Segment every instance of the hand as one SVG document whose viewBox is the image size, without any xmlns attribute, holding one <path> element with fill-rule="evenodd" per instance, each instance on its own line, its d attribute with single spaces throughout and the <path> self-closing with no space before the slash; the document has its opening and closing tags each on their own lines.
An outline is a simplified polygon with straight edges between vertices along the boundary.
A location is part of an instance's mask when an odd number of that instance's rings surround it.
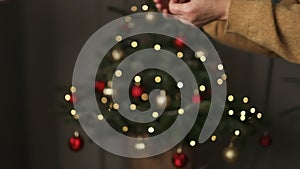
<svg viewBox="0 0 300 169">
<path fill-rule="evenodd" d="M 185 23 L 187 21 L 199 27 L 201 27 L 210 22 L 216 20 L 227 20 L 228 16 L 228 13 L 231 0 L 154 0 L 159 11 L 163 12 L 164 13 L 169 13 L 174 15 Z"/>
<path fill-rule="evenodd" d="M 156 3 L 156 7 L 160 12 L 165 13 L 169 13 L 170 15 L 169 6 L 170 1 L 172 1 L 174 3 L 182 3 L 190 1 L 188 0 L 152 0 Z"/>
</svg>

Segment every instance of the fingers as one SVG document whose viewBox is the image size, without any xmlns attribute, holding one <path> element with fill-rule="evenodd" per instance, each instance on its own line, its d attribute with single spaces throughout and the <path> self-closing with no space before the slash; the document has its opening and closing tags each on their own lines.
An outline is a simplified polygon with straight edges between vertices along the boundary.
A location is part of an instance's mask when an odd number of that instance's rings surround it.
<svg viewBox="0 0 300 169">
<path fill-rule="evenodd" d="M 182 11 L 187 8 L 189 4 L 190 3 L 174 3 L 172 0 L 169 4 L 169 10 L 172 14 L 176 15 L 180 15 L 184 12 Z"/>
</svg>

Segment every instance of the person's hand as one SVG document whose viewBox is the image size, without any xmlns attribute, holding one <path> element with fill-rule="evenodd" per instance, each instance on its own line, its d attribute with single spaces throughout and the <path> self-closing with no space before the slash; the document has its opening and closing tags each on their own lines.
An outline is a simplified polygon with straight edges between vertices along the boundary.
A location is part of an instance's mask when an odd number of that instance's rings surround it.
<svg viewBox="0 0 300 169">
<path fill-rule="evenodd" d="M 199 27 L 201 27 L 210 22 L 216 20 L 227 20 L 228 16 L 228 13 L 231 0 L 154 0 L 159 11 L 163 12 L 164 13 L 169 13 L 175 15 L 177 19 L 178 17 L 182 22 L 186 23 L 186 21 L 187 21 Z"/>
<path fill-rule="evenodd" d="M 188 0 L 152 0 L 156 3 L 156 7 L 160 12 L 165 13 L 170 13 L 169 6 L 170 1 L 172 1 L 174 3 L 182 3 L 190 1 Z"/>
</svg>

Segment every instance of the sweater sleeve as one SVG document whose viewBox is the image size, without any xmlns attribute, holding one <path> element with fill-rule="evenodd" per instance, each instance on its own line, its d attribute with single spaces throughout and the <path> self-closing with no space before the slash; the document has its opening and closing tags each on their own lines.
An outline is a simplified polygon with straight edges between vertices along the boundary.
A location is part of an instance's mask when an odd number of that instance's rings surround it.
<svg viewBox="0 0 300 169">
<path fill-rule="evenodd" d="M 218 22 L 212 23 L 203 28 L 210 34 L 218 29 L 222 29 L 223 33 L 219 32 L 219 35 L 215 34 L 211 35 L 218 39 L 223 39 L 223 41 L 227 39 L 232 46 L 236 46 L 240 48 L 249 48 L 250 47 L 254 50 L 260 53 L 270 54 L 274 53 L 291 62 L 300 63 L 300 3 L 296 0 L 283 0 L 279 3 L 273 4 L 271 0 L 231 0 L 231 4 L 227 21 L 224 23 Z"/>
</svg>

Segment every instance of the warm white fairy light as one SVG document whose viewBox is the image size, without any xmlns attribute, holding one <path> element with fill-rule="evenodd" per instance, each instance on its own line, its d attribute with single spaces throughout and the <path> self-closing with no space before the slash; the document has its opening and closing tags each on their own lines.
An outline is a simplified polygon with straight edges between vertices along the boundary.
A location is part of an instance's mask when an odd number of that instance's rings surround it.
<svg viewBox="0 0 300 169">
<path fill-rule="evenodd" d="M 145 149 L 145 144 L 143 143 L 137 143 L 135 146 L 135 147 L 137 150 L 141 150 Z"/>
<path fill-rule="evenodd" d="M 261 119 L 262 117 L 262 113 L 258 113 L 257 116 L 258 119 Z"/>
<path fill-rule="evenodd" d="M 122 71 L 120 70 L 116 70 L 115 73 L 116 78 L 117 77 L 121 77 L 122 75 Z"/>
<path fill-rule="evenodd" d="M 183 89 L 183 83 L 182 82 L 178 82 L 177 85 L 177 87 L 181 89 L 182 87 Z"/>
<path fill-rule="evenodd" d="M 75 93 L 76 91 L 76 87 L 72 86 L 70 88 L 71 93 Z"/>
<path fill-rule="evenodd" d="M 177 52 L 177 57 L 181 59 L 181 57 L 182 59 L 184 55 L 183 52 Z"/>
<path fill-rule="evenodd" d="M 65 100 L 68 101 L 70 101 L 71 97 L 71 95 L 70 94 L 66 94 L 65 96 Z"/>
<path fill-rule="evenodd" d="M 228 97 L 228 101 L 231 102 L 235 101 L 234 100 L 234 96 L 233 95 L 229 95 Z"/>
<path fill-rule="evenodd" d="M 135 104 L 131 104 L 130 106 L 130 110 L 136 110 L 137 106 Z"/>
<path fill-rule="evenodd" d="M 235 130 L 234 133 L 235 136 L 239 136 L 241 134 L 240 130 Z"/>
<path fill-rule="evenodd" d="M 246 116 L 242 116 L 244 115 L 240 116 L 240 120 L 243 121 L 247 120 L 246 119 Z"/>
<path fill-rule="evenodd" d="M 129 128 L 127 126 L 123 126 L 122 129 L 123 132 L 128 132 Z"/>
<path fill-rule="evenodd" d="M 117 110 L 119 109 L 119 104 L 118 103 L 114 103 L 113 106 L 114 109 Z"/>
<path fill-rule="evenodd" d="M 157 83 L 160 83 L 162 80 L 160 76 L 155 76 L 154 80 L 156 84 Z"/>
<path fill-rule="evenodd" d="M 111 88 L 113 84 L 113 82 L 112 81 L 108 81 L 107 84 L 108 87 Z"/>
<path fill-rule="evenodd" d="M 75 109 L 72 109 L 70 112 L 70 114 L 73 116 L 77 114 L 75 113 L 77 113 Z"/>
<path fill-rule="evenodd" d="M 158 118 L 159 115 L 158 112 L 153 112 L 152 115 L 153 118 Z"/>
<path fill-rule="evenodd" d="M 136 12 L 138 8 L 136 7 L 138 6 L 133 5 L 135 6 L 131 6 L 131 10 L 132 12 Z"/>
<path fill-rule="evenodd" d="M 131 23 L 132 19 L 130 16 L 126 16 L 125 18 L 125 22 L 129 23 L 130 21 Z"/>
<path fill-rule="evenodd" d="M 200 85 L 199 88 L 200 91 L 203 92 L 206 90 L 206 89 L 205 85 Z"/>
<path fill-rule="evenodd" d="M 217 67 L 218 70 L 222 71 L 224 68 L 222 64 L 219 64 Z"/>
<path fill-rule="evenodd" d="M 152 13 L 147 13 L 145 17 L 147 19 L 145 20 L 152 21 L 153 21 L 155 17 L 154 16 Z"/>
<path fill-rule="evenodd" d="M 97 116 L 98 120 L 102 121 L 104 118 L 105 117 L 101 114 L 100 114 Z"/>
<path fill-rule="evenodd" d="M 245 97 L 244 96 L 243 101 L 245 104 L 249 102 L 249 98 L 247 97 Z"/>
<path fill-rule="evenodd" d="M 103 90 L 103 94 L 106 95 L 112 95 L 113 94 L 113 90 L 110 88 L 106 88 Z"/>
<path fill-rule="evenodd" d="M 216 135 L 212 135 L 214 136 L 211 136 L 211 141 L 214 142 L 217 140 L 217 136 Z"/>
<path fill-rule="evenodd" d="M 141 96 L 141 98 L 143 101 L 147 101 L 149 98 L 148 94 L 147 93 L 143 93 Z"/>
<path fill-rule="evenodd" d="M 195 53 L 195 57 L 199 59 L 204 56 L 205 56 L 205 53 L 203 51 L 199 51 Z"/>
<path fill-rule="evenodd" d="M 184 114 L 184 109 L 180 108 L 179 110 L 178 108 L 178 114 L 180 115 Z"/>
<path fill-rule="evenodd" d="M 154 47 L 155 50 L 158 51 L 161 49 L 161 45 L 157 44 L 155 44 Z"/>
<path fill-rule="evenodd" d="M 196 145 L 196 141 L 192 140 L 190 142 L 190 146 L 194 147 Z"/>
<path fill-rule="evenodd" d="M 253 113 L 255 113 L 256 110 L 253 106 L 251 109 L 250 107 L 250 112 Z"/>
<path fill-rule="evenodd" d="M 108 100 L 107 99 L 106 97 L 102 97 L 101 99 L 101 103 L 106 104 Z"/>
<path fill-rule="evenodd" d="M 135 76 L 134 79 L 134 81 L 138 83 L 141 82 L 142 79 L 141 76 Z"/>
<path fill-rule="evenodd" d="M 149 133 L 154 133 L 155 130 L 154 127 L 149 127 L 148 130 Z"/>
<path fill-rule="evenodd" d="M 116 41 L 118 42 L 122 41 L 123 38 L 121 37 L 123 36 L 117 35 L 115 38 Z"/>
<path fill-rule="evenodd" d="M 177 153 L 182 153 L 182 151 L 183 151 L 181 147 L 178 147 L 176 150 Z"/>
<path fill-rule="evenodd" d="M 246 111 L 244 110 L 243 109 L 240 113 L 241 116 L 245 116 L 246 115 Z"/>
<path fill-rule="evenodd" d="M 72 117 L 76 120 L 80 119 L 79 118 L 79 115 L 77 114 L 76 114 Z"/>
<path fill-rule="evenodd" d="M 136 41 L 132 41 L 131 44 L 132 47 L 134 48 L 138 47 L 138 42 Z"/>
<path fill-rule="evenodd" d="M 217 82 L 218 85 L 222 85 L 223 83 L 223 79 L 218 79 Z"/>
<path fill-rule="evenodd" d="M 226 78 L 228 78 L 226 74 L 223 74 L 221 77 L 224 81 L 228 79 Z"/>
<path fill-rule="evenodd" d="M 228 113 L 230 116 L 234 115 L 234 111 L 233 110 L 229 110 Z"/>
<path fill-rule="evenodd" d="M 147 11 L 149 8 L 149 6 L 147 5 L 142 5 L 142 9 L 143 11 Z"/>
<path fill-rule="evenodd" d="M 124 53 L 120 50 L 116 49 L 115 48 L 112 52 L 112 55 L 113 59 L 117 61 L 121 59 L 122 58 Z"/>
</svg>

